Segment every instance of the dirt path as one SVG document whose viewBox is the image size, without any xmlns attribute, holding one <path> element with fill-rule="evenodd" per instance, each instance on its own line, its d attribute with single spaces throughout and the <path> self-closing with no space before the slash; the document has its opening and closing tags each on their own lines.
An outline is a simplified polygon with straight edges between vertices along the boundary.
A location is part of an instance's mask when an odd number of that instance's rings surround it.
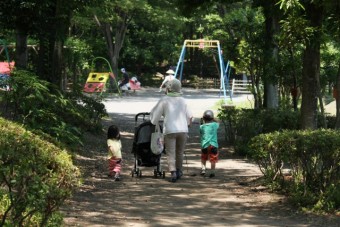
<svg viewBox="0 0 340 227">
<path fill-rule="evenodd" d="M 106 177 L 107 172 L 105 134 L 98 137 L 89 136 L 88 143 L 76 159 L 76 163 L 82 170 L 84 174 L 84 184 L 63 209 L 65 226 L 135 226 L 140 227 L 163 226 L 237 226 L 241 227 L 270 226 L 295 226 L 299 227 L 312 226 L 339 226 L 339 217 L 320 217 L 301 213 L 288 205 L 284 196 L 272 193 L 266 188 L 260 185 L 261 174 L 257 166 L 244 159 L 234 156 L 231 148 L 223 144 L 223 131 L 220 132 L 220 160 L 217 165 L 218 170 L 216 178 L 207 178 L 199 175 L 200 163 L 199 136 L 198 131 L 199 125 L 197 120 L 190 129 L 190 135 L 186 150 L 186 159 L 183 178 L 175 183 L 168 183 L 169 175 L 164 156 L 161 163 L 166 173 L 166 178 L 153 178 L 153 167 L 142 169 L 143 176 L 141 178 L 131 177 L 130 173 L 134 160 L 131 149 L 134 134 L 135 114 L 139 112 L 148 112 L 161 95 L 154 89 L 140 91 L 133 95 L 120 98 L 109 98 L 104 101 L 111 118 L 104 121 L 105 129 L 112 123 L 117 124 L 121 128 L 124 151 L 124 169 L 122 181 L 116 182 Z M 199 92 L 195 90 L 186 90 L 184 94 L 196 118 L 199 118 L 205 109 L 212 108 L 219 99 L 218 93 Z"/>
</svg>

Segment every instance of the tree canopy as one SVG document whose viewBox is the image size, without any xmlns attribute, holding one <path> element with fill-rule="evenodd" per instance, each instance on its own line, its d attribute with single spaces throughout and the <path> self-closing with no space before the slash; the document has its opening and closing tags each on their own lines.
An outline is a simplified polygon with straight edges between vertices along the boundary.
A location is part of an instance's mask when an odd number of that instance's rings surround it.
<svg viewBox="0 0 340 227">
<path fill-rule="evenodd" d="M 225 61 L 231 61 L 236 74 L 245 74 L 252 82 L 252 92 L 255 96 L 255 108 L 276 108 L 289 106 L 297 110 L 301 110 L 301 128 L 316 128 L 317 112 L 323 113 L 323 99 L 334 87 L 339 91 L 339 43 L 340 17 L 338 13 L 340 3 L 336 0 L 318 1 L 280 0 L 281 1 L 243 0 L 213 1 L 207 0 L 194 1 L 180 0 L 175 1 L 131 0 L 118 1 L 110 0 L 89 2 L 80 0 L 64 1 L 15 1 L 5 0 L 1 2 L 0 24 L 2 28 L 1 37 L 9 43 L 15 44 L 15 59 L 17 67 L 35 71 L 40 77 L 65 90 L 67 82 L 71 79 L 75 84 L 84 82 L 84 76 L 91 67 L 106 67 L 102 65 L 91 66 L 91 61 L 97 56 L 107 58 L 115 74 L 119 76 L 119 68 L 124 67 L 136 75 L 152 76 L 155 72 L 164 70 L 168 67 L 176 65 L 184 39 L 216 39 L 220 41 Z M 186 78 L 196 74 L 202 77 L 213 77 L 217 74 L 211 58 L 215 53 L 210 51 L 189 50 Z M 36 45 L 36 53 L 27 49 L 28 44 Z"/>
</svg>

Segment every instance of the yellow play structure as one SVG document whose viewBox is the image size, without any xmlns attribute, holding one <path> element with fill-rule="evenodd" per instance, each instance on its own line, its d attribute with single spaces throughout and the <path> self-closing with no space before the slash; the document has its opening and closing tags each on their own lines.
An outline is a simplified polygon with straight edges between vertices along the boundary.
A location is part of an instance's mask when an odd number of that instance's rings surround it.
<svg viewBox="0 0 340 227">
<path fill-rule="evenodd" d="M 117 88 L 119 94 L 121 97 L 121 92 L 118 86 L 116 79 L 109 62 L 104 58 L 100 57 L 95 57 L 92 62 L 92 66 L 94 65 L 94 61 L 99 59 L 104 60 L 107 64 L 110 70 L 110 72 L 90 72 L 87 79 L 83 89 L 84 92 L 89 93 L 100 93 L 106 92 L 107 86 L 107 82 L 111 79 L 112 79 Z"/>
</svg>

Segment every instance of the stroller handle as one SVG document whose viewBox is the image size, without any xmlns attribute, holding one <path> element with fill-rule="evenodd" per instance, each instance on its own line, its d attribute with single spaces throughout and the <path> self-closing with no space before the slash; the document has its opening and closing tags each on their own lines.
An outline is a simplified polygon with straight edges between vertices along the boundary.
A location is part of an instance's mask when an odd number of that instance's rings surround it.
<svg viewBox="0 0 340 227">
<path fill-rule="evenodd" d="M 150 114 L 150 112 L 142 112 L 137 114 L 136 113 L 135 120 L 136 123 L 140 115 L 141 116 L 142 115 L 144 120 L 145 116 L 149 116 Z"/>
</svg>

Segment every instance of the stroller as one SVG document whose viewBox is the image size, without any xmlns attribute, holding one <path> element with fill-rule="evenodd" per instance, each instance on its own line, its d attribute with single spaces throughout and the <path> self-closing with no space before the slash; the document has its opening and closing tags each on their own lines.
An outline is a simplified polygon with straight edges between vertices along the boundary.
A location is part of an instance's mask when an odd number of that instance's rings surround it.
<svg viewBox="0 0 340 227">
<path fill-rule="evenodd" d="M 164 151 L 160 155 L 155 155 L 151 150 L 151 135 L 155 130 L 155 125 L 152 124 L 150 120 L 146 120 L 146 116 L 151 114 L 147 112 L 143 112 L 139 113 L 135 116 L 135 131 L 133 144 L 132 148 L 132 152 L 134 155 L 135 161 L 133 170 L 131 172 L 132 177 L 136 176 L 138 177 L 142 177 L 142 170 L 138 167 L 154 167 L 154 177 L 160 176 L 165 179 L 165 171 L 162 171 L 161 166 L 161 156 Z M 138 118 L 142 116 L 143 118 L 142 123 L 137 126 Z"/>
</svg>

